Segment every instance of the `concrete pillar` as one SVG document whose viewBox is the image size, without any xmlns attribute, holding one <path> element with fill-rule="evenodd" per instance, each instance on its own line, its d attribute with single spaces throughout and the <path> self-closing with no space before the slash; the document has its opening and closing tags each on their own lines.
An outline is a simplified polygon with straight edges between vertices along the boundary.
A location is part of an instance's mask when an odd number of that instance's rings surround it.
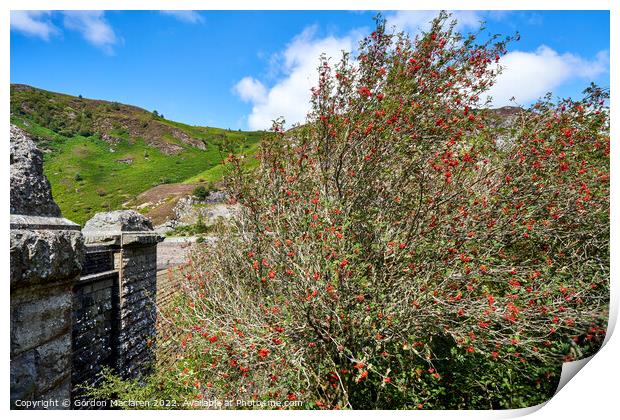
<svg viewBox="0 0 620 420">
<path fill-rule="evenodd" d="M 60 210 L 52 198 L 50 186 L 42 171 L 42 155 L 28 135 L 17 127 L 11 125 L 10 136 L 11 183 L 10 188 L 10 355 L 10 399 L 12 408 L 70 408 L 71 382 L 72 287 L 80 275 L 83 252 L 83 238 L 78 225 L 61 217 Z"/>
</svg>

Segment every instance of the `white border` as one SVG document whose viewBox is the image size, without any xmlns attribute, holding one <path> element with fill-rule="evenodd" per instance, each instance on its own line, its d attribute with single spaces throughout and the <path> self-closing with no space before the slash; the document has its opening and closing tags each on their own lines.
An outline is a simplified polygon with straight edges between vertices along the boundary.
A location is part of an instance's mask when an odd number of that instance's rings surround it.
<svg viewBox="0 0 620 420">
<path fill-rule="evenodd" d="M 618 41 L 620 37 L 620 3 L 609 0 L 590 0 L 586 2 L 575 0 L 554 1 L 548 0 L 481 0 L 464 2 L 456 0 L 420 0 L 416 1 L 394 0 L 343 0 L 283 1 L 273 0 L 255 1 L 229 0 L 225 2 L 209 2 L 194 0 L 165 1 L 161 0 L 144 1 L 140 0 L 59 0 L 55 1 L 35 0 L 3 0 L 0 14 L 3 29 L 1 45 L 3 59 L 2 73 L 4 82 L 0 86 L 3 99 L 0 117 L 7 134 L 9 123 L 9 10 L 73 9 L 142 10 L 190 9 L 223 10 L 397 10 L 436 10 L 440 9 L 461 10 L 611 10 L 611 87 L 618 86 Z M 380 413 L 356 412 L 295 412 L 299 418 L 322 417 L 356 417 L 376 414 L 386 417 L 440 418 L 444 419 L 467 418 L 471 419 L 516 417 L 534 411 L 529 418 L 540 419 L 555 417 L 570 419 L 610 418 L 620 405 L 616 385 L 619 377 L 620 340 L 608 334 L 606 345 L 578 374 L 576 379 L 570 380 L 562 390 L 544 406 L 533 409 L 500 411 L 437 411 L 433 412 L 423 411 L 408 412 L 384 411 Z M 0 263 L 4 270 L 2 301 L 5 311 L 0 333 L 4 340 L 5 358 L 2 366 L 4 374 L 0 386 L 5 397 L 5 411 L 9 406 L 9 344 L 9 302 L 9 214 L 5 212 L 5 221 L 0 227 L 3 231 L 2 252 L 0 256 Z M 284 412 L 251 412 L 239 411 L 208 413 L 199 411 L 179 413 L 148 412 L 149 416 L 174 416 L 238 418 L 248 418 L 266 415 L 276 417 L 291 415 Z M 9 168 L 8 139 L 5 133 L 4 140 L 4 153 L 0 153 L 0 171 L 3 181 L 1 185 L 4 206 L 8 209 L 9 196 L 8 189 Z M 145 412 L 55 412 L 43 413 L 44 417 L 56 418 L 88 415 L 97 418 L 115 415 L 132 417 L 145 416 Z M 618 168 L 618 148 L 615 144 L 619 132 L 617 128 L 619 117 L 617 110 L 612 106 L 612 149 L 611 168 Z M 612 314 L 608 331 L 612 331 L 617 317 L 619 293 L 618 280 L 612 281 Z M 617 227 L 616 218 L 612 216 L 611 233 L 612 262 L 611 267 L 612 279 L 617 271 L 617 261 L 613 258 L 617 245 Z M 616 208 L 617 178 L 612 170 L 611 185 L 612 210 Z M 11 411 L 10 415 L 16 418 L 29 417 L 34 413 Z"/>
</svg>

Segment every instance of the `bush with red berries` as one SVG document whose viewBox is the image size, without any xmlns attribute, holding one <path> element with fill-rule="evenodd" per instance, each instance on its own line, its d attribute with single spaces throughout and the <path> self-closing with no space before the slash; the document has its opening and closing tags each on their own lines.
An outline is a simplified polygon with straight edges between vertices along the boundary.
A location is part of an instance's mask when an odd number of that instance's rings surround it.
<svg viewBox="0 0 620 420">
<path fill-rule="evenodd" d="M 286 131 L 278 121 L 272 134 L 261 143 L 259 168 L 248 172 L 236 156 L 230 156 L 229 194 L 242 211 L 231 230 L 214 245 L 201 245 L 184 271 L 182 298 L 170 320 L 181 333 L 183 357 L 173 375 L 187 376 L 185 397 L 252 400 L 302 400 L 305 408 L 513 408 L 537 404 L 553 395 L 562 363 L 592 354 L 605 336 L 609 291 L 609 128 L 606 91 L 592 85 L 580 101 L 543 99 L 528 109 L 513 109 L 508 117 L 480 103 L 498 75 L 498 62 L 512 38 L 457 34 L 448 14 L 440 14 L 427 30 L 414 38 L 389 32 L 380 18 L 375 32 L 361 42 L 356 59 L 346 53 L 335 65 L 322 56 L 307 123 Z"/>
</svg>

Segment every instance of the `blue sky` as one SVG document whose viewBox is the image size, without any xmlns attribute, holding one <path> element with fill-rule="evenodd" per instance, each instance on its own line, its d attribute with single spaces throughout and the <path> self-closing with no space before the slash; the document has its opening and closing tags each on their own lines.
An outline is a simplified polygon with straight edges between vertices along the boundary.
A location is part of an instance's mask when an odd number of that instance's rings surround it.
<svg viewBox="0 0 620 420">
<path fill-rule="evenodd" d="M 13 12 L 11 16 L 10 78 L 12 83 L 23 83 L 54 91 L 126 103 L 161 112 L 167 118 L 190 124 L 247 129 L 268 128 L 272 119 L 283 115 L 289 123 L 302 121 L 308 108 L 309 88 L 315 84 L 314 69 L 321 51 L 335 56 L 343 49 L 354 49 L 359 39 L 371 30 L 376 12 L 320 11 L 201 11 L 159 12 L 155 11 Z M 496 105 L 504 105 L 515 94 L 520 104 L 527 104 L 549 90 L 560 96 L 580 97 L 580 93 L 591 81 L 609 87 L 609 13 L 605 11 L 470 11 L 455 13 L 462 31 L 474 30 L 483 18 L 490 32 L 508 34 L 519 31 L 522 39 L 509 47 L 509 54 L 501 60 L 507 69 L 492 92 Z M 384 11 L 389 23 L 412 33 L 417 32 L 436 12 L 415 12 Z"/>
</svg>

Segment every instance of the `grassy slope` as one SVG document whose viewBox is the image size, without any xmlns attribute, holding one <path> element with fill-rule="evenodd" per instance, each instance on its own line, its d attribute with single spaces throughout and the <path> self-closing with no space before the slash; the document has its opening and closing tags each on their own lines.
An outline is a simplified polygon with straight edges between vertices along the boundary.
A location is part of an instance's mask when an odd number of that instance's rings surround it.
<svg viewBox="0 0 620 420">
<path fill-rule="evenodd" d="M 199 182 L 203 174 L 210 173 L 203 181 L 218 181 L 222 175 L 220 147 L 226 154 L 230 151 L 247 154 L 256 147 L 262 133 L 233 131 L 207 127 L 196 127 L 161 119 L 156 123 L 180 130 L 192 138 L 201 140 L 206 146 L 205 150 L 183 142 L 162 130 L 160 140 L 183 147 L 177 154 L 167 154 L 153 142 L 130 134 L 131 129 L 125 129 L 122 124 L 105 134 L 113 135 L 119 141 L 114 144 L 101 140 L 102 133 L 89 133 L 85 136 L 72 132 L 65 127 L 58 129 L 58 117 L 38 110 L 38 116 L 22 112 L 12 112 L 11 118 L 12 122 L 34 135 L 40 148 L 44 151 L 44 170 L 52 186 L 52 192 L 65 217 L 83 225 L 95 212 L 122 208 L 123 203 L 130 202 L 140 193 L 162 183 Z M 71 106 L 74 110 L 77 98 L 53 93 L 49 99 L 56 110 L 62 110 L 64 106 Z M 125 106 L 121 105 L 120 121 L 152 118 L 149 112 L 132 107 L 127 107 L 131 112 L 122 112 Z M 12 106 L 22 104 L 29 110 L 29 98 L 21 92 L 15 96 L 12 88 Z M 91 108 L 92 120 L 97 121 L 97 108 Z M 113 114 L 106 107 L 106 118 L 115 118 Z M 122 163 L 122 159 L 132 159 L 132 163 Z M 67 99 L 74 102 L 70 104 L 62 103 Z M 53 126 L 54 131 L 44 125 Z"/>
<path fill-rule="evenodd" d="M 220 180 L 224 176 L 225 168 L 223 164 L 218 164 L 195 175 L 183 181 L 185 183 L 193 183 L 214 182 Z M 258 142 L 256 142 L 243 148 L 240 153 L 245 157 L 244 163 L 246 168 L 251 169 L 257 167 L 259 163 L 255 156 L 258 148 Z"/>
</svg>

